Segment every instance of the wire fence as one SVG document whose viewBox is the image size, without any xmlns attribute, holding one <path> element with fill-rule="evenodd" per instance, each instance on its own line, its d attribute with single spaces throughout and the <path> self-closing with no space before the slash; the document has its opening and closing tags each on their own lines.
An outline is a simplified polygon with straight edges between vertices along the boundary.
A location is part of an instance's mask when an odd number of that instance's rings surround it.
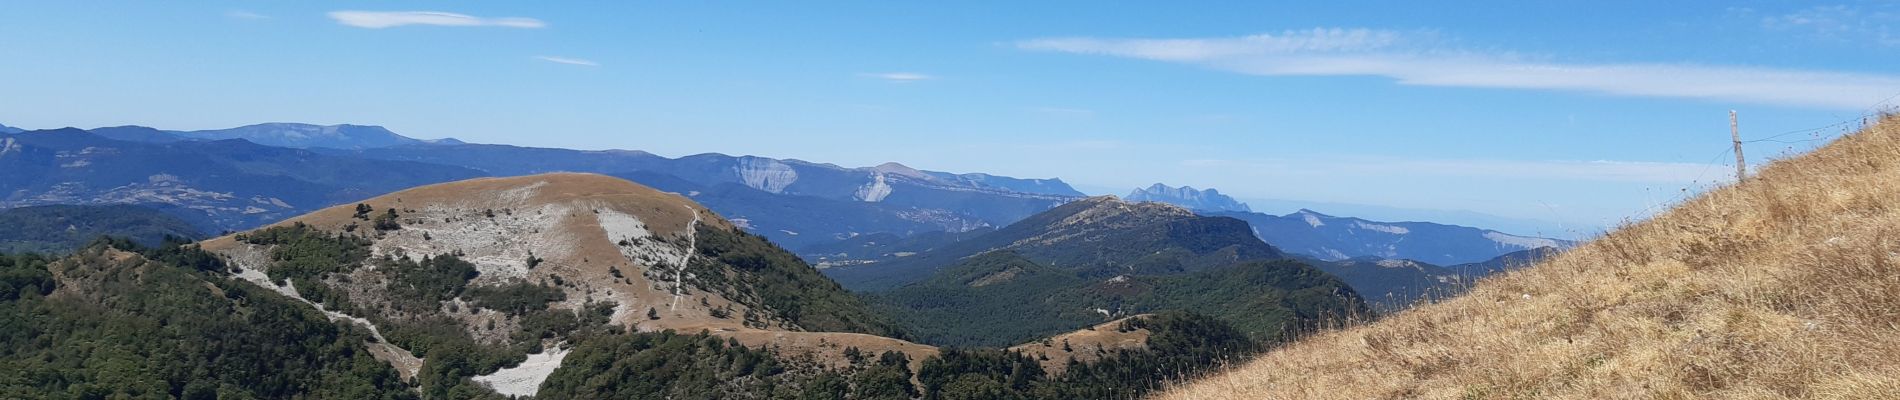
<svg viewBox="0 0 1900 400">
<path fill-rule="evenodd" d="M 1822 126 L 1791 130 L 1763 137 L 1741 140 L 1743 144 L 1771 143 L 1792 145 L 1823 144 L 1864 129 L 1900 112 L 1900 105 L 1894 104 L 1895 99 L 1900 99 L 1900 92 L 1864 109 L 1855 116 Z M 1625 217 L 1623 223 L 1631 223 L 1670 209 L 1680 202 L 1691 198 L 1705 190 L 1724 184 L 1733 183 L 1732 179 L 1720 178 L 1721 174 L 1711 176 L 1709 172 L 1718 167 L 1730 167 L 1734 165 L 1720 162 L 1724 158 L 1733 154 L 1734 149 L 1732 143 L 1725 143 L 1702 163 L 1703 168 L 1687 186 L 1678 188 L 1674 199 L 1658 202 L 1650 199 L 1648 206 L 1630 217 Z M 1570 232 L 1581 238 L 1587 238 L 1606 233 L 1608 229 L 1595 232 Z"/>
<path fill-rule="evenodd" d="M 1742 144 L 1766 143 L 1789 144 L 1808 144 L 1829 142 L 1849 134 L 1860 131 L 1898 111 L 1892 103 L 1895 99 L 1900 99 L 1900 92 L 1864 109 L 1857 115 L 1828 125 L 1792 130 L 1754 139 L 1742 140 Z M 1731 145 L 1725 144 L 1706 164 L 1703 171 L 1694 181 L 1700 183 L 1709 169 L 1716 165 L 1728 165 L 1714 163 L 1724 155 L 1733 151 Z"/>
</svg>

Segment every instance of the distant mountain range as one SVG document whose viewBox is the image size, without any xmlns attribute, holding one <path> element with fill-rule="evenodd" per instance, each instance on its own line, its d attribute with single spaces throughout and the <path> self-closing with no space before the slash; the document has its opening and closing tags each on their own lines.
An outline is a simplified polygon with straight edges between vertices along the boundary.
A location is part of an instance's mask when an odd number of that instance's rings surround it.
<svg viewBox="0 0 1900 400">
<path fill-rule="evenodd" d="M 793 249 L 846 239 L 856 235 L 884 232 L 906 235 L 934 231 L 956 232 L 1003 225 L 1083 196 L 1059 179 L 1023 179 L 982 174 L 959 174 L 917 170 L 894 162 L 860 169 L 798 160 L 702 153 L 673 159 L 639 151 L 588 151 L 479 144 L 453 145 L 414 145 L 354 150 L 326 150 L 330 154 L 373 159 L 411 161 L 465 167 L 500 176 L 566 171 L 604 173 L 687 195 L 718 210 L 746 228 Z"/>
<path fill-rule="evenodd" d="M 1363 258 L 1415 260 L 1437 265 L 1450 265 L 1483 262 L 1507 253 L 1543 248 L 1567 248 L 1575 244 L 1571 241 L 1514 235 L 1492 230 L 1424 222 L 1383 222 L 1347 217 L 1336 217 L 1305 209 L 1281 216 L 1248 211 L 1248 206 L 1220 193 L 1215 189 L 1198 190 L 1191 187 L 1176 188 L 1158 183 L 1147 188 L 1134 190 L 1128 201 L 1151 201 L 1178 205 L 1206 215 L 1231 217 L 1247 221 L 1255 235 L 1285 251 L 1325 261 L 1340 261 Z"/>
<path fill-rule="evenodd" d="M 17 128 L 7 126 L 0 123 L 0 134 L 4 134 L 15 133 L 23 132 L 24 130 Z"/>
<path fill-rule="evenodd" d="M 182 131 L 170 131 L 138 126 L 125 126 L 98 128 L 91 131 L 102 136 L 119 140 L 164 143 L 192 140 L 210 141 L 216 140 L 242 139 L 255 143 L 270 146 L 306 149 L 315 148 L 356 149 L 425 144 L 458 144 L 463 142 L 455 139 L 423 140 L 411 138 L 397 134 L 381 126 L 343 125 L 319 125 L 295 123 L 266 123 L 219 130 Z"/>
<path fill-rule="evenodd" d="M 1237 198 L 1248 204 L 1255 212 L 1277 215 L 1293 213 L 1299 210 L 1318 210 L 1330 215 L 1344 215 L 1379 221 L 1428 221 L 1451 225 L 1480 227 L 1523 236 L 1532 236 L 1576 240 L 1589 237 L 1604 228 L 1589 222 L 1569 221 L 1562 222 L 1545 219 L 1501 216 L 1466 210 L 1428 209 L 1317 201 L 1305 201 L 1263 198 Z"/>
<path fill-rule="evenodd" d="M 881 233 L 911 234 L 936 231 L 956 232 L 1006 224 L 1083 195 L 1058 179 L 1023 179 L 976 173 L 963 174 L 918 170 L 894 162 L 859 169 L 795 160 L 707 153 L 671 159 L 642 151 L 619 150 L 593 151 L 466 143 L 452 139 L 428 141 L 405 137 L 376 126 L 339 125 L 327 126 L 274 123 L 219 130 L 181 132 L 139 127 L 100 128 L 101 135 L 122 140 L 159 143 L 236 138 L 277 146 L 303 148 L 333 156 L 374 160 L 415 162 L 468 168 L 490 176 L 510 176 L 557 172 L 585 172 L 609 174 L 687 195 L 719 209 L 742 226 L 793 249 L 837 241 L 862 234 Z"/>
<path fill-rule="evenodd" d="M 1192 187 L 1186 186 L 1178 188 L 1171 187 L 1161 183 L 1157 183 L 1149 187 L 1136 189 L 1125 197 L 1127 201 L 1151 201 L 1168 203 L 1177 205 L 1198 211 L 1213 212 L 1229 211 L 1234 212 L 1252 212 L 1249 206 L 1221 193 L 1215 189 L 1198 190 Z"/>
<path fill-rule="evenodd" d="M 1407 308 L 1422 300 L 1447 298 L 1462 293 L 1479 279 L 1488 275 L 1533 265 L 1558 252 L 1555 248 L 1546 247 L 1509 253 L 1482 262 L 1443 266 L 1403 259 L 1385 259 L 1374 257 L 1360 257 L 1335 261 L 1308 260 L 1309 264 L 1342 279 L 1364 298 L 1376 310 L 1388 312 Z"/>
<path fill-rule="evenodd" d="M 977 173 L 960 174 L 920 170 L 896 163 L 854 168 L 790 159 L 703 154 L 672 158 L 631 150 L 589 151 L 412 139 L 377 126 L 268 123 L 221 130 L 172 131 L 136 126 L 38 131 L 0 135 L 0 176 L 19 177 L 0 183 L 0 207 L 55 204 L 141 204 L 186 218 L 206 231 L 242 230 L 311 210 L 418 185 L 482 176 L 511 176 L 555 172 L 591 172 L 615 176 L 686 195 L 721 212 L 737 224 L 824 266 L 868 263 L 973 237 L 957 233 L 1002 227 L 1084 196 L 1061 179 L 1024 179 Z M 1505 253 L 1542 247 L 1566 247 L 1570 242 L 1433 223 L 1390 223 L 1330 216 L 1310 211 L 1278 216 L 1249 212 L 1249 206 L 1215 190 L 1157 184 L 1130 193 L 1129 200 L 1175 204 L 1205 214 L 1247 220 L 1256 236 L 1288 252 L 1333 261 L 1367 256 L 1451 265 L 1483 261 Z"/>
<path fill-rule="evenodd" d="M 313 209 L 412 186 L 480 176 L 507 176 L 566 171 L 610 174 L 685 194 L 718 208 L 743 227 L 791 248 L 825 244 L 863 234 L 886 233 L 905 235 L 938 231 L 957 232 L 1006 224 L 1082 196 L 1059 179 L 1022 179 L 977 173 L 961 174 L 918 170 L 894 163 L 856 169 L 796 160 L 714 154 L 667 158 L 640 151 L 590 151 L 461 143 L 452 139 L 429 141 L 408 138 L 375 126 L 286 124 L 276 123 L 207 131 L 171 131 L 135 126 L 24 132 L 0 138 L 16 148 L 0 152 L 0 164 L 21 166 L 1 174 L 21 174 L 22 180 L 0 183 L 0 207 L 46 204 L 142 204 L 171 211 L 212 231 L 245 229 Z"/>
<path fill-rule="evenodd" d="M 306 150 L 260 145 L 245 140 L 181 141 L 154 143 L 114 140 L 76 128 L 0 135 L 0 208 L 61 204 L 136 204 L 155 208 L 194 222 L 205 231 L 238 230 L 273 222 L 319 208 L 420 185 L 481 176 L 481 172 L 454 166 L 327 155 Z"/>
<path fill-rule="evenodd" d="M 1227 212 L 1209 214 L 1247 220 L 1257 236 L 1289 252 L 1307 255 L 1323 260 L 1335 261 L 1368 256 L 1386 259 L 1408 259 L 1439 265 L 1450 265 L 1483 262 L 1504 254 L 1541 248 L 1570 248 L 1575 242 L 1555 239 L 1520 236 L 1484 229 L 1424 222 L 1381 222 L 1348 217 L 1336 217 L 1309 210 L 1300 211 L 1282 216 L 1254 213 Z"/>
</svg>

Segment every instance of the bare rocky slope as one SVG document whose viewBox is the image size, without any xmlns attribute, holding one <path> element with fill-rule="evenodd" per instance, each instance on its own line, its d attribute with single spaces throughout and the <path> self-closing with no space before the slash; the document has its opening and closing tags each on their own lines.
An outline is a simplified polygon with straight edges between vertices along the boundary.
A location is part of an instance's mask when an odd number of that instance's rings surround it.
<svg viewBox="0 0 1900 400">
<path fill-rule="evenodd" d="M 1891 365 L 1900 355 L 1900 220 L 1900 136 L 1900 119 L 1889 115 L 1878 123 L 1810 153 L 1767 165 L 1745 182 L 1713 190 L 1649 220 L 1629 225 L 1535 266 L 1482 281 L 1467 295 L 1399 314 L 1368 325 L 1317 335 L 1263 356 L 1228 373 L 1181 386 L 1159 396 L 1166 399 L 1509 398 L 1900 398 L 1900 370 Z"/>
</svg>

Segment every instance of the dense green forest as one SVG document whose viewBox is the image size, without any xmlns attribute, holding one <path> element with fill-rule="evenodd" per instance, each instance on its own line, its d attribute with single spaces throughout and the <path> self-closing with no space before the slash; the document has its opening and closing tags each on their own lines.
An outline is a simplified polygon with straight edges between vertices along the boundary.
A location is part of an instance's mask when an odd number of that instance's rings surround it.
<svg viewBox="0 0 1900 400">
<path fill-rule="evenodd" d="M 0 398 L 53 398 L 96 399 L 111 398 L 260 399 L 299 398 L 403 399 L 416 397 L 389 366 L 371 357 L 364 346 L 367 333 L 331 322 L 314 309 L 259 287 L 211 275 L 224 269 L 223 263 L 193 247 L 173 243 L 160 248 L 142 248 L 123 242 L 88 246 L 70 258 L 51 260 L 34 256 L 0 256 L 0 371 Z"/>
<path fill-rule="evenodd" d="M 907 336 L 884 316 L 878 314 L 861 300 L 796 256 L 759 236 L 739 230 L 729 230 L 700 226 L 696 233 L 698 255 L 689 262 L 688 270 L 692 275 L 691 286 L 716 292 L 729 299 L 769 311 L 774 319 L 788 321 L 798 329 L 814 331 L 853 332 L 900 338 Z M 762 316 L 744 316 L 749 323 L 763 320 Z"/>
<path fill-rule="evenodd" d="M 1196 377 L 1261 349 L 1259 343 L 1219 319 L 1191 313 L 1172 312 L 1129 320 L 1121 329 L 1148 329 L 1151 333 L 1146 350 L 1117 349 L 1094 363 L 1070 365 L 1063 374 L 1048 374 L 1035 360 L 1018 353 L 993 349 L 946 349 L 940 356 L 924 359 L 914 387 L 908 358 L 892 351 L 876 356 L 847 348 L 852 365 L 841 369 L 820 368 L 808 359 L 787 356 L 768 349 L 754 349 L 704 334 L 648 333 L 600 336 L 579 345 L 542 386 L 538 399 L 623 398 L 720 399 L 1133 399 L 1159 387 L 1168 380 Z"/>
<path fill-rule="evenodd" d="M 941 356 L 925 360 L 917 376 L 926 400 L 1026 399 L 1133 399 L 1160 387 L 1166 381 L 1192 378 L 1214 371 L 1222 365 L 1251 355 L 1262 348 L 1260 344 L 1219 319 L 1193 313 L 1170 312 L 1148 317 L 1128 320 L 1120 329 L 1148 329 L 1151 333 L 1146 350 L 1116 349 L 1096 362 L 1070 365 L 1063 374 L 1050 375 L 1034 360 L 1023 354 L 1001 350 L 945 350 Z"/>
<path fill-rule="evenodd" d="M 865 295 L 923 343 L 944 346 L 977 346 L 1004 347 L 1103 321 L 1105 317 L 1080 304 L 1071 293 L 1087 285 L 1087 281 L 1068 273 L 1027 260 L 1012 252 L 999 251 L 968 259 L 964 264 L 943 271 L 931 280 L 886 292 L 876 292 Z M 979 285 L 984 278 L 1006 276 L 1008 280 Z"/>
<path fill-rule="evenodd" d="M 923 343 L 948 346 L 1008 346 L 1105 321 L 1108 317 L 1171 310 L 1193 310 L 1225 320 L 1258 340 L 1276 340 L 1287 333 L 1335 319 L 1366 313 L 1366 305 L 1344 283 L 1318 270 L 1294 261 L 1255 261 L 1178 275 L 1088 278 L 1073 269 L 1050 267 L 1005 250 L 973 257 L 940 272 L 930 280 L 886 292 L 866 294 Z"/>
<path fill-rule="evenodd" d="M 167 236 L 194 240 L 202 236 L 200 230 L 183 220 L 152 209 L 129 205 L 84 206 L 80 205 L 25 206 L 0 211 L 0 241 L 0 252 L 12 253 L 31 252 L 55 254 L 73 251 L 102 236 L 128 238 L 143 245 L 154 246 L 161 244 Z"/>
<path fill-rule="evenodd" d="M 822 368 L 811 360 L 783 355 L 769 349 L 754 349 L 704 334 L 688 335 L 666 331 L 599 337 L 579 345 L 542 386 L 537 398 L 548 399 L 662 398 L 679 399 L 907 399 L 915 396 L 908 359 L 900 353 L 890 352 L 874 357 L 867 354 L 853 357 L 851 366 L 841 369 Z M 859 354 L 853 349 L 847 353 Z"/>
</svg>

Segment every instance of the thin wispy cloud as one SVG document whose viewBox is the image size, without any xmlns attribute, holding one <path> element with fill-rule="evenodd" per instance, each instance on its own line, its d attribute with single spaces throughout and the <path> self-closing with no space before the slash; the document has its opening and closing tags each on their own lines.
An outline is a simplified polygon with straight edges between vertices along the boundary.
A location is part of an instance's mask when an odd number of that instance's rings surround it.
<svg viewBox="0 0 1900 400">
<path fill-rule="evenodd" d="M 554 63 L 590 67 L 597 67 L 601 65 L 594 61 L 582 59 L 574 58 L 550 56 L 535 56 L 534 58 L 538 60 Z"/>
<path fill-rule="evenodd" d="M 1900 46 L 1900 33 L 1896 33 L 1890 26 L 1900 24 L 1900 11 L 1889 9 L 1865 9 L 1860 7 L 1843 5 L 1825 5 L 1807 8 L 1786 14 L 1766 16 L 1760 20 L 1763 28 L 1775 31 L 1791 32 L 1818 39 L 1843 42 L 1858 42 L 1882 46 Z"/>
<path fill-rule="evenodd" d="M 1515 179 L 1680 184 L 1725 182 L 1724 172 L 1728 167 L 1711 164 L 1633 161 L 1566 161 L 1455 159 L 1419 159 L 1372 157 L 1331 157 L 1319 158 L 1254 159 L 1247 160 L 1199 159 L 1181 161 L 1181 166 L 1267 175 L 1292 176 L 1358 177 L 1431 176 L 1461 178 Z"/>
<path fill-rule="evenodd" d="M 254 12 L 239 10 L 226 11 L 224 15 L 228 18 L 242 20 L 260 20 L 269 19 L 272 17 Z"/>
<path fill-rule="evenodd" d="M 1627 96 L 1682 98 L 1839 109 L 1864 109 L 1900 91 L 1900 76 L 1822 71 L 1664 63 L 1568 63 L 1531 60 L 1510 53 L 1445 50 L 1433 33 L 1331 28 L 1236 37 L 1174 39 L 1076 37 L 1032 39 L 1014 43 L 1019 49 L 1120 57 L 1187 64 L 1246 74 L 1269 76 L 1382 76 L 1406 85 L 1566 91 Z"/>
<path fill-rule="evenodd" d="M 538 19 L 518 17 L 487 18 L 455 13 L 432 11 L 335 11 L 327 14 L 331 18 L 342 25 L 372 29 L 379 29 L 412 25 L 466 27 L 542 28 L 547 25 Z"/>
<path fill-rule="evenodd" d="M 924 81 L 938 79 L 934 76 L 920 73 L 906 72 L 886 72 L 884 73 L 866 73 L 860 74 L 861 77 L 884 80 L 889 82 L 900 83 L 904 83 Z"/>
</svg>

